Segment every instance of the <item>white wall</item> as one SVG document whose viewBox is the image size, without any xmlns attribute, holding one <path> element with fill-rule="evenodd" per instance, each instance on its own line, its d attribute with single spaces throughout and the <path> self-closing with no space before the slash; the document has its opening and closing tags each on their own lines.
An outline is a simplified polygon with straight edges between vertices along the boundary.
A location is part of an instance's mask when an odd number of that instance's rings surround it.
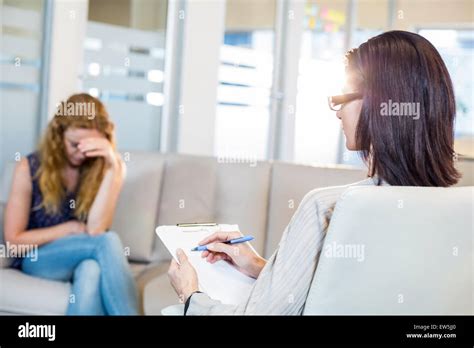
<svg viewBox="0 0 474 348">
<path fill-rule="evenodd" d="M 82 70 L 83 58 L 84 53 L 83 48 L 83 44 L 86 31 L 88 7 L 88 0 L 76 0 L 72 1 L 56 0 L 53 7 L 51 49 L 50 56 L 49 79 L 49 88 L 48 109 L 47 116 L 49 120 L 53 115 L 57 104 L 72 94 L 77 92 L 80 87 L 80 83 L 79 76 Z M 47 120 L 42 120 L 43 129 Z"/>
<path fill-rule="evenodd" d="M 187 0 L 185 10 L 185 22 L 181 85 L 180 113 L 174 116 L 179 118 L 177 151 L 183 153 L 201 155 L 213 155 L 216 109 L 216 103 L 220 47 L 223 41 L 225 10 L 225 0 L 205 1 L 199 1 Z"/>
</svg>

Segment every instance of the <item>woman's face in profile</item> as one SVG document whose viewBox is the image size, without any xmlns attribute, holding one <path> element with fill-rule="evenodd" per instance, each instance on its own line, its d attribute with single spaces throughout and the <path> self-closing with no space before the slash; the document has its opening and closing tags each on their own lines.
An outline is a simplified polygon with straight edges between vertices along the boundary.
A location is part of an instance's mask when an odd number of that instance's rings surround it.
<svg viewBox="0 0 474 348">
<path fill-rule="evenodd" d="M 63 140 L 64 144 L 65 154 L 67 158 L 68 163 L 73 167 L 79 167 L 82 165 L 86 158 L 85 154 L 79 150 L 78 146 L 83 139 L 90 138 L 99 137 L 103 138 L 105 136 L 96 129 L 76 128 L 68 128 L 64 133 Z"/>
<path fill-rule="evenodd" d="M 341 126 L 343 130 L 345 136 L 346 142 L 346 148 L 351 151 L 355 151 L 359 150 L 356 145 L 355 135 L 358 122 L 361 111 L 363 100 L 362 99 L 358 99 L 343 104 L 340 110 L 336 112 L 336 116 L 341 120 Z M 358 91 L 349 85 L 345 85 L 347 86 L 343 89 L 343 93 L 351 93 Z"/>
</svg>

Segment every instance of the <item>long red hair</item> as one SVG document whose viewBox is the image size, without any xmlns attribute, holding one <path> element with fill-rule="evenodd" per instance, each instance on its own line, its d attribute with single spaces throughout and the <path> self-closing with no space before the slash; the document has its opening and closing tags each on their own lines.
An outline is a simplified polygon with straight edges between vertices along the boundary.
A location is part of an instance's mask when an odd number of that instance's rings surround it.
<svg viewBox="0 0 474 348">
<path fill-rule="evenodd" d="M 69 109 L 59 108 L 50 122 L 40 143 L 39 148 L 40 165 L 37 175 L 39 185 L 43 198 L 41 205 L 49 214 L 58 213 L 61 202 L 66 198 L 66 190 L 62 175 L 62 171 L 66 165 L 67 161 L 64 143 L 64 133 L 69 128 L 78 128 L 95 129 L 104 135 L 111 143 L 115 150 L 114 125 L 109 118 L 105 107 L 100 100 L 87 94 L 75 94 L 68 98 L 64 105 L 93 105 L 94 114 L 92 118 L 85 108 L 71 108 L 71 110 L 79 110 L 79 114 L 69 114 L 65 115 L 64 111 Z M 88 159 L 80 166 L 80 176 L 76 198 L 74 214 L 78 220 L 85 221 L 105 173 L 105 163 L 102 157 Z"/>
</svg>

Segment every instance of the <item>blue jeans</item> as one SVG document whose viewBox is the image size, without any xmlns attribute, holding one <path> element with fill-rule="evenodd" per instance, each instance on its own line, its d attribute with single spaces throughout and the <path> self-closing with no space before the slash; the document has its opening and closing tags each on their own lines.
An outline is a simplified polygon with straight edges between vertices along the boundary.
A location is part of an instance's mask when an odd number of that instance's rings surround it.
<svg viewBox="0 0 474 348">
<path fill-rule="evenodd" d="M 108 232 L 95 236 L 91 236 L 87 234 L 72 235 L 53 241 L 38 248 L 37 261 L 27 257 L 22 260 L 22 271 L 33 276 L 60 281 L 72 281 L 72 287 L 67 310 L 67 315 L 138 315 L 138 303 L 136 286 L 127 261 L 124 255 L 121 242 L 116 232 Z"/>
</svg>

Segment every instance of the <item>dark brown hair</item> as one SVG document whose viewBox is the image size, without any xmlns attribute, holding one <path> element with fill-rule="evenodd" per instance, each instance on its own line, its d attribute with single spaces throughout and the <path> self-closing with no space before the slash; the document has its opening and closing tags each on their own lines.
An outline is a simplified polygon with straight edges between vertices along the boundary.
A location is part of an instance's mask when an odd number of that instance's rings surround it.
<svg viewBox="0 0 474 348">
<path fill-rule="evenodd" d="M 372 38 L 346 54 L 348 78 L 356 83 L 356 88 L 363 93 L 363 102 L 360 116 L 356 131 L 356 143 L 364 160 L 370 163 L 369 176 L 376 175 L 391 185 L 408 186 L 441 186 L 445 187 L 455 184 L 461 176 L 454 167 L 455 155 L 453 148 L 454 135 L 455 101 L 452 83 L 447 69 L 439 53 L 430 42 L 418 34 L 402 31 L 390 31 Z M 418 117 L 385 115 L 381 108 L 394 103 L 417 103 Z"/>
</svg>

